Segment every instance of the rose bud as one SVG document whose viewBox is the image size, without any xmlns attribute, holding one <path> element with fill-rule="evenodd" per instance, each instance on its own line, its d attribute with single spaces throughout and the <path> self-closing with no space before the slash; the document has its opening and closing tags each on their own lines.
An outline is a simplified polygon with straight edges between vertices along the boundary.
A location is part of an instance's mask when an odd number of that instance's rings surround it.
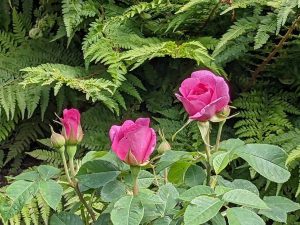
<svg viewBox="0 0 300 225">
<path fill-rule="evenodd" d="M 60 118 L 61 121 L 63 126 L 62 130 L 62 134 L 64 137 L 66 141 L 67 145 L 75 145 L 82 141 L 83 135 L 83 133 L 82 128 L 80 122 L 80 114 L 78 110 L 76 109 L 64 109 L 62 118 Z"/>
<path fill-rule="evenodd" d="M 193 72 L 190 78 L 185 79 L 181 84 L 179 91 L 180 93 L 175 95 L 179 101 L 181 101 L 191 120 L 195 120 L 204 122 L 209 120 L 215 115 L 223 110 L 229 103 L 230 99 L 228 86 L 224 79 L 207 70 L 198 70 L 200 71 Z"/>
<path fill-rule="evenodd" d="M 169 143 L 165 138 L 160 144 L 157 149 L 158 153 L 161 154 L 165 153 L 167 151 L 171 150 L 171 147 Z"/>
<path fill-rule="evenodd" d="M 166 139 L 163 132 L 161 131 L 163 130 L 159 130 L 159 136 L 160 136 L 162 141 L 158 147 L 157 150 L 159 154 L 163 154 L 167 151 L 171 150 L 171 147 L 169 143 Z"/>
<path fill-rule="evenodd" d="M 61 135 L 61 134 L 54 132 L 53 128 L 51 126 L 50 128 L 52 133 L 50 138 L 52 146 L 56 149 L 60 149 L 64 146 L 66 141 L 65 140 L 64 136 Z"/>
<path fill-rule="evenodd" d="M 154 150 L 156 143 L 156 135 L 154 130 L 149 127 L 150 122 L 150 118 L 138 118 L 135 122 L 131 120 L 127 120 L 120 126 L 115 125 L 111 127 L 109 134 L 112 144 L 112 149 L 120 159 L 130 165 L 135 166 L 140 166 L 147 163 L 151 154 Z"/>
</svg>

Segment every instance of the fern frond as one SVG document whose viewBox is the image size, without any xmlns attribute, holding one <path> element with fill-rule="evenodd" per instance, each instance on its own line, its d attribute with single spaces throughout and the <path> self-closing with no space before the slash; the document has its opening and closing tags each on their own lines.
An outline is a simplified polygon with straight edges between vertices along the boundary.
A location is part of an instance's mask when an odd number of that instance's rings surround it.
<svg viewBox="0 0 300 225">
<path fill-rule="evenodd" d="M 156 9 L 156 8 L 161 6 L 159 5 L 163 3 L 163 0 L 154 0 L 150 2 L 141 2 L 130 7 L 123 13 L 123 15 L 112 20 L 123 20 L 131 18 L 137 15 L 150 10 L 152 9 Z"/>
<path fill-rule="evenodd" d="M 246 0 L 236 0 L 232 2 L 228 8 L 221 13 L 221 15 L 233 10 L 236 9 L 248 8 L 249 6 L 262 5 L 268 5 L 269 3 L 269 1 L 267 0 L 254 0 L 250 1 Z"/>
<path fill-rule="evenodd" d="M 300 157 L 300 146 L 297 146 L 297 148 L 293 150 L 289 153 L 286 161 L 286 164 L 289 168 L 296 160 L 298 161 Z M 299 162 L 296 163 L 299 164 Z"/>
<path fill-rule="evenodd" d="M 7 53 L 5 52 L 10 51 L 17 46 L 16 39 L 15 41 L 14 35 L 8 32 L 0 31 L 0 52 L 3 53 Z"/>
<path fill-rule="evenodd" d="M 99 101 L 103 102 L 106 106 L 112 110 L 118 110 L 117 104 L 112 98 L 112 90 L 115 85 L 110 81 L 102 78 L 96 79 L 92 78 L 88 79 L 83 78 L 88 75 L 87 71 L 83 68 L 77 67 L 73 67 L 65 65 L 57 64 L 43 64 L 36 67 L 29 67 L 22 70 L 25 74 L 25 79 L 20 83 L 25 86 L 34 84 L 37 85 L 49 85 L 54 83 L 56 92 L 64 85 L 81 92 L 85 93 L 87 99 L 91 98 L 92 101 Z"/>
<path fill-rule="evenodd" d="M 61 157 L 59 153 L 55 151 L 50 151 L 41 149 L 37 149 L 26 153 L 27 154 L 34 158 L 39 160 L 44 161 L 55 166 L 61 165 L 62 164 Z"/>
<path fill-rule="evenodd" d="M 289 96 L 290 93 L 280 92 L 275 95 L 270 91 L 254 91 L 247 93 L 242 94 L 242 96 L 234 101 L 234 105 L 238 108 L 240 113 L 237 117 L 239 120 L 235 123 L 234 127 L 236 130 L 236 134 L 239 138 L 243 139 L 247 142 L 254 142 L 252 141 L 267 143 L 273 143 L 275 136 L 282 135 L 287 131 L 292 129 L 293 125 L 287 116 L 290 114 L 299 115 L 299 109 L 295 107 L 292 103 L 292 99 L 283 97 L 284 96 Z M 266 109 L 265 105 L 268 105 L 268 109 Z M 288 109 L 290 106 L 290 110 Z"/>
<path fill-rule="evenodd" d="M 4 165 L 6 164 L 18 156 L 21 160 L 21 154 L 24 158 L 24 155 L 22 155 L 23 152 L 27 150 L 29 146 L 32 141 L 37 139 L 38 137 L 43 135 L 43 132 L 39 124 L 30 120 L 24 122 L 19 125 L 18 131 L 12 141 L 13 143 L 8 146 L 8 152 Z"/>
<path fill-rule="evenodd" d="M 197 5 L 208 1 L 206 0 L 192 0 L 182 6 L 180 8 L 176 13 L 176 14 L 181 13 L 187 11 L 191 8 L 196 6 Z"/>
<path fill-rule="evenodd" d="M 37 202 L 39 209 L 39 214 L 41 217 L 45 225 L 48 225 L 48 222 L 50 218 L 50 212 L 51 210 L 48 204 L 47 203 L 39 193 L 36 197 Z"/>
<path fill-rule="evenodd" d="M 30 213 L 31 219 L 33 225 L 37 225 L 41 224 L 39 222 L 39 213 L 37 201 L 34 197 L 32 200 L 33 201 L 30 201 L 28 205 L 27 204 Z"/>
<path fill-rule="evenodd" d="M 94 1 L 88 0 L 83 1 L 75 0 L 63 0 L 62 2 L 62 6 L 63 18 L 67 34 L 69 38 L 73 35 L 74 29 L 75 31 L 77 27 L 85 18 L 90 17 L 94 17 L 98 12 L 98 8 L 99 8 L 98 4 Z"/>
<path fill-rule="evenodd" d="M 255 37 L 255 44 L 254 49 L 258 49 L 262 47 L 268 40 L 270 36 L 270 33 L 274 33 L 276 30 L 276 15 L 272 13 L 271 13 L 262 18 L 261 25 L 260 23 L 258 29 L 257 33 Z"/>
<path fill-rule="evenodd" d="M 278 34 L 282 26 L 284 26 L 290 13 L 294 11 L 292 10 L 296 7 L 298 7 L 298 0 L 284 0 L 286 1 L 282 1 L 282 3 L 279 9 L 278 8 L 277 22 L 277 26 L 276 33 Z"/>
<path fill-rule="evenodd" d="M 19 42 L 20 43 L 26 39 L 25 35 L 26 33 L 26 31 L 22 20 L 20 16 L 17 12 L 15 8 L 14 8 L 12 12 L 13 24 L 13 30 L 15 38 L 15 40 Z"/>
<path fill-rule="evenodd" d="M 226 47 L 227 43 L 235 39 L 236 39 L 247 32 L 251 31 L 255 29 L 257 25 L 257 19 L 253 17 L 249 17 L 247 18 L 243 18 L 235 22 L 225 34 L 223 35 L 215 49 L 213 53 L 213 57 L 215 57 L 221 53 L 224 49 Z"/>
</svg>

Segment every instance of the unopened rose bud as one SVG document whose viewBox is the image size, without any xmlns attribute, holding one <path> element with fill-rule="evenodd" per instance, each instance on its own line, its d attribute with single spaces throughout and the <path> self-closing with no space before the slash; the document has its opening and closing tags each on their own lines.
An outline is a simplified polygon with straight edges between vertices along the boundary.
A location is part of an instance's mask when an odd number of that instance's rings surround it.
<svg viewBox="0 0 300 225">
<path fill-rule="evenodd" d="M 158 151 L 159 154 L 163 154 L 167 151 L 171 150 L 171 147 L 169 143 L 165 138 L 158 147 L 157 151 Z"/>
<path fill-rule="evenodd" d="M 53 128 L 51 126 L 51 130 L 52 134 L 50 139 L 51 141 L 52 146 L 56 149 L 60 149 L 64 146 L 66 142 L 64 136 L 61 135 L 61 134 L 54 132 Z"/>
<path fill-rule="evenodd" d="M 162 140 L 161 144 L 158 146 L 157 150 L 159 154 L 163 154 L 167 151 L 171 150 L 171 147 L 169 143 L 166 139 L 164 134 L 162 130 L 159 130 L 159 134 Z"/>
<path fill-rule="evenodd" d="M 74 109 L 64 109 L 63 113 L 63 117 L 61 118 L 60 119 L 63 126 L 62 130 L 62 134 L 65 138 L 67 145 L 76 145 L 81 142 L 83 137 L 83 133 L 82 128 L 80 122 L 80 114 L 78 110 L 73 108 Z"/>
<path fill-rule="evenodd" d="M 221 111 L 215 115 L 209 120 L 212 122 L 221 122 L 227 119 L 230 114 L 230 108 L 231 107 L 227 106 L 223 108 L 222 111 Z"/>
</svg>

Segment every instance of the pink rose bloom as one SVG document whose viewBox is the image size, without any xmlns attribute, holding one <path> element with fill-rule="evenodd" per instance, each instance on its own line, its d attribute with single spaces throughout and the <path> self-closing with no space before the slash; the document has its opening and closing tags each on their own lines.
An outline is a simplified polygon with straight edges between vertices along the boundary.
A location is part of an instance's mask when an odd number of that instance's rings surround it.
<svg viewBox="0 0 300 225">
<path fill-rule="evenodd" d="M 140 118 L 135 121 L 130 120 L 126 120 L 121 126 L 113 125 L 109 131 L 109 135 L 112 142 L 112 149 L 120 159 L 124 161 L 130 165 L 141 165 L 147 162 L 150 156 L 154 150 L 156 143 L 156 135 L 154 130 L 149 127 L 150 122 L 150 118 Z"/>
<path fill-rule="evenodd" d="M 67 144 L 74 145 L 80 142 L 82 142 L 81 141 L 83 137 L 83 133 L 82 128 L 80 122 L 80 114 L 78 110 L 73 108 L 71 109 L 64 109 L 63 113 L 63 117 L 60 119 L 63 125 L 62 134 L 63 135 L 65 139 Z"/>
<path fill-rule="evenodd" d="M 191 119 L 201 121 L 206 121 L 213 117 L 217 113 L 223 110 L 228 104 L 230 100 L 229 91 L 228 85 L 222 77 L 218 76 L 211 72 L 207 70 L 200 70 L 192 73 L 190 78 L 185 79 L 181 84 L 179 90 L 180 94 L 175 94 L 179 101 L 181 101 L 185 109 L 189 115 Z"/>
</svg>

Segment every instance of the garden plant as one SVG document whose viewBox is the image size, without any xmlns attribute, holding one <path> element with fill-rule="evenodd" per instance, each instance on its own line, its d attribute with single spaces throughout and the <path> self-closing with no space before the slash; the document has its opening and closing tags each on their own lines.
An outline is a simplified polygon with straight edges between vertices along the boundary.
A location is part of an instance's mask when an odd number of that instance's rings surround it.
<svg viewBox="0 0 300 225">
<path fill-rule="evenodd" d="M 0 6 L 0 224 L 7 225 L 245 225 L 300 225 L 300 129 L 300 63 L 300 0 L 143 0 L 1 0 Z"/>
</svg>

